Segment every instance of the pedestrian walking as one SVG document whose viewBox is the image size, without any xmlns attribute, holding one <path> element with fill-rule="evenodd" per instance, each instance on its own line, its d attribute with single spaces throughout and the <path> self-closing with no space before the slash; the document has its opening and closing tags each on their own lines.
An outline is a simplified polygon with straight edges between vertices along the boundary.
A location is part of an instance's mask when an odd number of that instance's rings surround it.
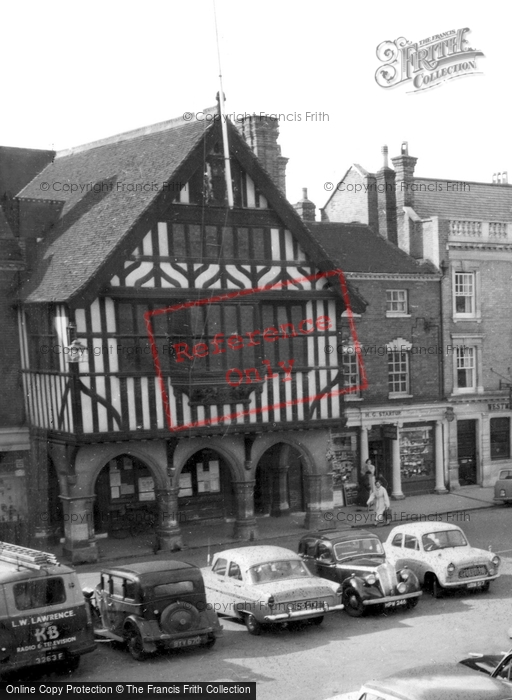
<svg viewBox="0 0 512 700">
<path fill-rule="evenodd" d="M 379 479 L 375 483 L 375 488 L 372 492 L 367 502 L 368 507 L 373 505 L 376 515 L 376 525 L 384 525 L 386 521 L 385 518 L 385 512 L 390 506 L 390 502 L 388 494 L 386 490 L 381 483 Z"/>
<path fill-rule="evenodd" d="M 371 462 L 371 459 L 367 459 L 365 463 L 365 469 L 366 473 L 369 473 L 370 487 L 370 491 L 373 491 L 375 488 L 375 481 L 376 469 L 375 465 Z"/>
</svg>

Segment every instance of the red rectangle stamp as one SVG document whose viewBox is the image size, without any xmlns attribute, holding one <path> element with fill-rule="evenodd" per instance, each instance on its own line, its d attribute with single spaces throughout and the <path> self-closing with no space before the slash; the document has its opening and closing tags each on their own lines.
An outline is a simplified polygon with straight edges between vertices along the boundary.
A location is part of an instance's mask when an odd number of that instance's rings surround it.
<svg viewBox="0 0 512 700">
<path fill-rule="evenodd" d="M 367 380 L 345 278 L 341 269 L 270 283 L 260 287 L 223 292 L 219 295 L 148 311 L 144 317 L 168 427 L 173 432 L 199 427 L 231 423 L 238 420 L 253 421 L 255 415 L 267 412 L 286 421 L 292 413 L 301 421 L 311 417 L 327 399 L 367 389 Z M 334 300 L 316 297 L 307 301 L 303 295 L 295 301 L 292 295 L 275 296 L 275 292 L 321 290 L 328 278 L 339 285 L 351 338 L 338 345 Z M 344 365 L 340 355 L 352 354 L 349 382 L 344 383 Z M 161 337 L 164 323 L 169 344 L 158 346 L 157 337 Z M 170 396 L 171 386 L 178 397 Z"/>
</svg>

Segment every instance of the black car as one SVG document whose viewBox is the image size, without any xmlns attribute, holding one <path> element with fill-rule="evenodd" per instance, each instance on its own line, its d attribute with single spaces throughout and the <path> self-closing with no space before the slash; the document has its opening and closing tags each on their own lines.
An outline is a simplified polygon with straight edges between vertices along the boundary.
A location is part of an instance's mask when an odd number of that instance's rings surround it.
<svg viewBox="0 0 512 700">
<path fill-rule="evenodd" d="M 476 670 L 506 682 L 512 686 L 512 649 L 504 654 L 494 655 L 475 654 L 467 659 L 460 661 L 460 663 L 474 670 Z"/>
<path fill-rule="evenodd" d="M 126 643 L 134 660 L 143 661 L 147 655 L 160 649 L 171 649 L 193 646 L 213 646 L 222 629 L 212 606 L 207 603 L 204 584 L 200 569 L 193 565 L 177 561 L 168 560 L 137 563 L 101 571 L 101 580 L 96 589 L 84 589 L 84 594 L 92 609 L 97 636 Z"/>
<path fill-rule="evenodd" d="M 373 533 L 365 530 L 347 530 L 330 532 L 310 533 L 301 539 L 299 545 L 299 553 L 312 573 L 343 585 L 342 601 L 348 614 L 355 617 L 363 615 L 369 606 L 379 606 L 379 610 L 401 606 L 414 609 L 422 593 L 416 575 L 406 567 L 397 570 L 387 559 L 381 542 Z"/>
</svg>

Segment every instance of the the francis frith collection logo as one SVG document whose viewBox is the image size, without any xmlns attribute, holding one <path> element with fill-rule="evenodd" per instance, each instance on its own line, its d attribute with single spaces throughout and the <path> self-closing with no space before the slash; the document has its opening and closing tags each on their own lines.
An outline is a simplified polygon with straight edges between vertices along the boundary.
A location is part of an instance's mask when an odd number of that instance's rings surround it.
<svg viewBox="0 0 512 700">
<path fill-rule="evenodd" d="M 377 84 L 384 88 L 394 87 L 403 83 L 412 82 L 415 93 L 438 85 L 444 81 L 477 73 L 476 57 L 484 57 L 483 52 L 469 47 L 465 35 L 470 31 L 469 27 L 464 29 L 452 30 L 427 38 L 415 43 L 401 37 L 393 41 L 383 41 L 377 48 L 377 58 L 385 64 L 377 69 L 375 76 Z"/>
</svg>

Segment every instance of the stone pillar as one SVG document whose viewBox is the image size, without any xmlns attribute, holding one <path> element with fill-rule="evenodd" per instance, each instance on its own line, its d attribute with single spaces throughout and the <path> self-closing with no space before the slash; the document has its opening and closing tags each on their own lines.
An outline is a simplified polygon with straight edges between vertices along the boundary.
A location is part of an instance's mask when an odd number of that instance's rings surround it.
<svg viewBox="0 0 512 700">
<path fill-rule="evenodd" d="M 458 455 L 457 432 L 457 420 L 453 420 L 448 423 L 448 482 L 450 490 L 456 490 L 460 489 Z"/>
<path fill-rule="evenodd" d="M 326 474 L 311 474 L 306 476 L 307 486 L 307 505 L 305 521 L 304 525 L 306 529 L 331 529 L 335 524 L 333 520 L 325 517 L 325 512 L 332 512 L 333 508 L 332 477 L 332 473 Z"/>
<path fill-rule="evenodd" d="M 63 549 L 63 555 L 74 564 L 81 563 L 98 562 L 98 551 L 94 535 L 93 504 L 95 495 L 89 496 L 60 496 L 63 502 L 64 518 L 65 542 Z"/>
<path fill-rule="evenodd" d="M 401 478 L 400 451 L 400 429 L 397 425 L 397 439 L 391 440 L 392 450 L 392 492 L 391 496 L 393 500 L 403 500 L 405 497 L 402 491 Z"/>
<path fill-rule="evenodd" d="M 369 456 L 368 434 L 369 428 L 366 426 L 362 426 L 360 436 L 360 473 L 363 474 L 365 473 L 365 463 Z"/>
<path fill-rule="evenodd" d="M 435 427 L 435 476 L 436 480 L 435 491 L 439 494 L 444 494 L 448 492 L 445 486 L 444 467 L 443 435 L 443 424 L 441 420 L 437 420 Z"/>
<path fill-rule="evenodd" d="M 257 524 L 254 515 L 254 492 L 255 480 L 247 481 L 233 481 L 232 484 L 235 494 L 236 504 L 236 518 L 234 526 L 234 535 L 235 539 L 239 539 L 252 541 L 257 538 Z"/>
<path fill-rule="evenodd" d="M 274 480 L 274 487 L 272 491 L 273 496 L 272 501 L 271 516 L 277 517 L 289 514 L 290 510 L 288 499 L 288 483 L 287 474 L 289 469 L 289 465 L 279 465 L 277 469 L 277 474 L 272 474 L 278 478 Z"/>
<path fill-rule="evenodd" d="M 179 486 L 165 489 L 155 489 L 158 508 L 158 519 L 156 532 L 158 540 L 158 551 L 179 551 L 183 546 L 182 534 L 179 522 L 179 511 L 178 500 Z"/>
</svg>

